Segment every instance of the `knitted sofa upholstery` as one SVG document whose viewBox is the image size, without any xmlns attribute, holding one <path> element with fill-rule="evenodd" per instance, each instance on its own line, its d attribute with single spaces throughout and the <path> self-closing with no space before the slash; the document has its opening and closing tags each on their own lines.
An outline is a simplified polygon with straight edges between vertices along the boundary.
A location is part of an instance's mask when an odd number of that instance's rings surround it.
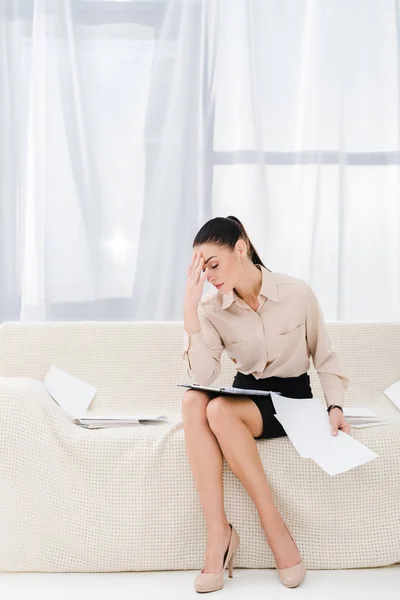
<svg viewBox="0 0 400 600">
<path fill-rule="evenodd" d="M 185 390 L 175 384 L 189 382 L 183 359 L 183 322 L 11 322 L 0 325 L 0 570 L 11 572 L 103 572 L 202 569 L 206 537 L 205 519 L 186 455 L 180 405 Z M 256 442 L 278 508 L 291 530 L 308 569 L 339 569 L 382 566 L 400 562 L 400 429 L 393 423 L 380 427 L 352 430 L 351 434 L 379 455 L 377 459 L 332 478 L 310 459 L 301 458 L 287 437 Z M 344 404 L 374 407 L 388 401 L 381 391 L 400 378 L 400 323 L 335 323 L 327 323 L 328 332 L 345 374 L 351 379 Z M 89 431 L 76 425 L 47 393 L 42 382 L 52 363 L 99 389 L 90 407 L 91 413 L 126 414 L 148 413 L 165 414 L 172 419 L 169 423 Z M 255 506 L 246 491 L 224 460 L 225 512 L 241 536 L 241 546 L 235 557 L 235 566 L 246 568 L 273 568 L 275 562 L 264 535 Z M 235 371 L 233 362 L 223 352 L 221 374 L 215 383 L 231 385 Z M 317 374 L 310 363 L 312 393 L 325 403 Z"/>
</svg>

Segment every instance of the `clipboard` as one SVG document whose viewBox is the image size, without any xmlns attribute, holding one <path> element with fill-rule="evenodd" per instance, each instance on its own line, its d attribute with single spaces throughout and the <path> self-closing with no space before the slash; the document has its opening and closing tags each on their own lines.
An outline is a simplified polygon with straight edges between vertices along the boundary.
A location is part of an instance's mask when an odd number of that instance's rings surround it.
<svg viewBox="0 0 400 600">
<path fill-rule="evenodd" d="M 197 390 L 207 391 L 224 395 L 237 395 L 260 396 L 266 396 L 270 395 L 271 391 L 238 388 L 227 386 L 209 386 L 197 384 L 193 383 L 194 384 L 177 384 L 178 386 L 187 388 Z M 281 392 L 273 392 L 279 395 L 281 395 Z"/>
</svg>

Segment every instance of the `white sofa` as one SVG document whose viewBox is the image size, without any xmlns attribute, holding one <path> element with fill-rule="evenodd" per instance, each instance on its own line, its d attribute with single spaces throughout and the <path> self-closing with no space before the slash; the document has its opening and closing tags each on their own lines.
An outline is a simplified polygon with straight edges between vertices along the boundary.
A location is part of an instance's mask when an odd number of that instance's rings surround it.
<svg viewBox="0 0 400 600">
<path fill-rule="evenodd" d="M 179 322 L 69 322 L 24 323 L 11 322 L 0 325 L 0 570 L 8 572 L 100 572 L 202 569 L 206 539 L 205 521 L 186 455 L 181 417 L 181 400 L 185 390 L 175 384 L 188 382 L 183 356 L 183 324 Z M 346 405 L 368 405 L 393 416 L 393 424 L 375 428 L 352 430 L 352 435 L 376 452 L 380 458 L 332 478 L 310 459 L 301 459 L 288 438 L 256 441 L 278 508 L 292 530 L 308 569 L 339 569 L 382 566 L 400 562 L 400 427 L 397 412 L 381 391 L 400 378 L 400 323 L 327 323 L 328 332 L 345 373 L 352 379 L 346 394 Z M 89 410 L 94 413 L 164 413 L 172 419 L 166 424 L 89 431 L 76 425 L 48 395 L 42 382 L 52 363 L 99 388 Z M 241 483 L 224 462 L 225 507 L 229 520 L 236 526 L 242 542 L 234 564 L 243 568 L 272 568 L 275 564 L 261 527 L 256 508 Z M 231 384 L 235 365 L 223 353 L 220 383 Z M 309 366 L 314 396 L 324 398 L 316 372 Z"/>
</svg>

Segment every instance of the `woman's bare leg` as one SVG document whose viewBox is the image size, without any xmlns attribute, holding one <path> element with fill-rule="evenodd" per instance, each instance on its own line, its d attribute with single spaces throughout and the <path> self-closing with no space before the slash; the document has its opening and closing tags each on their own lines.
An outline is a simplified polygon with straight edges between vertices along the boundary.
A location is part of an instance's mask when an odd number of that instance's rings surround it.
<svg viewBox="0 0 400 600">
<path fill-rule="evenodd" d="M 298 563 L 301 558 L 294 543 L 287 530 L 284 522 L 274 502 L 271 489 L 265 473 L 254 437 L 261 433 L 261 418 L 259 410 L 253 402 L 248 399 L 242 400 L 238 398 L 234 400 L 223 397 L 217 397 L 207 406 L 206 415 L 211 429 L 214 433 L 225 458 L 230 468 L 242 483 L 254 502 L 259 514 L 262 526 L 279 568 L 286 568 Z"/>
<path fill-rule="evenodd" d="M 223 477 L 223 458 L 219 444 L 214 434 L 211 430 L 206 415 L 206 409 L 210 399 L 207 393 L 189 389 L 184 395 L 182 405 L 182 414 L 186 449 L 191 469 L 199 495 L 205 517 L 207 530 L 207 543 L 205 564 L 203 572 L 208 573 L 217 573 L 223 568 L 223 556 L 228 546 L 230 535 L 230 529 L 224 508 Z"/>
</svg>

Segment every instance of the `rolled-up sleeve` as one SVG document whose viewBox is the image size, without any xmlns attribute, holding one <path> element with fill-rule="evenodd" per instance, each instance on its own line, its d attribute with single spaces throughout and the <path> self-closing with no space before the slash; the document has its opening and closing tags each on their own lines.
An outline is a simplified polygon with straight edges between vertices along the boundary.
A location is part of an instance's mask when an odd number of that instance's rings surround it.
<svg viewBox="0 0 400 600">
<path fill-rule="evenodd" d="M 324 393 L 327 406 L 334 404 L 344 406 L 344 401 L 345 391 L 350 381 L 344 374 L 339 364 L 338 358 L 331 346 L 322 311 L 319 303 L 311 287 L 307 285 L 306 302 L 306 335 L 308 347 L 313 360 L 314 366 L 319 376 Z"/>
<path fill-rule="evenodd" d="M 184 351 L 182 359 L 186 362 L 188 376 L 193 383 L 197 383 L 201 385 L 210 385 L 219 375 L 221 371 L 220 357 L 224 347 L 222 341 L 218 332 L 207 316 L 204 305 L 200 303 L 198 307 L 198 315 L 201 329 L 198 332 L 189 334 L 184 329 Z"/>
</svg>

